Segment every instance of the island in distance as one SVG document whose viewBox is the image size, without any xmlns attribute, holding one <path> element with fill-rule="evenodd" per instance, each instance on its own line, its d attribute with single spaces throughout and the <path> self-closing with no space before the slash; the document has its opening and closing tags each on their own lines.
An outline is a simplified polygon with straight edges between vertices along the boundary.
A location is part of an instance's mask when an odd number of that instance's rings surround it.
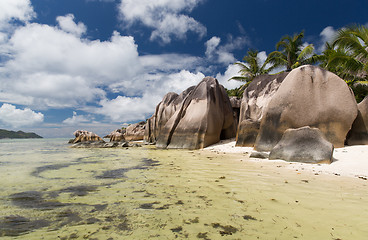
<svg viewBox="0 0 368 240">
<path fill-rule="evenodd" d="M 37 138 L 44 138 L 34 133 L 28 133 L 21 131 L 9 131 L 4 129 L 0 129 L 0 139 L 20 139 Z"/>
</svg>

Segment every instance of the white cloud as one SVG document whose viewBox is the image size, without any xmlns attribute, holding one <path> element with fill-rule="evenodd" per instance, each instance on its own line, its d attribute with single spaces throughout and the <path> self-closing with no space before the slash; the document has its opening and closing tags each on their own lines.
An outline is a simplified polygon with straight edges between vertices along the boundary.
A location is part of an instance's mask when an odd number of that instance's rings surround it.
<svg viewBox="0 0 368 240">
<path fill-rule="evenodd" d="M 216 78 L 219 82 L 221 84 L 226 88 L 229 89 L 233 89 L 238 87 L 244 84 L 244 82 L 242 82 L 234 80 L 228 80 L 235 76 L 239 76 L 239 71 L 241 68 L 237 65 L 232 64 L 228 66 L 227 69 L 224 74 L 218 73 L 216 76 Z"/>
<path fill-rule="evenodd" d="M 18 20 L 24 22 L 31 20 L 32 18 L 36 16 L 36 15 L 32 8 L 30 0 L 1 0 L 0 3 L 0 30 L 5 27 L 9 27 L 9 22 L 11 22 L 15 20 Z"/>
<path fill-rule="evenodd" d="M 91 41 L 68 32 L 63 31 L 63 27 L 54 27 L 32 23 L 18 28 L 7 42 L 2 45 L 8 52 L 10 60 L 0 65 L 0 76 L 2 80 L 0 84 L 0 98 L 11 103 L 19 103 L 19 95 L 28 97 L 23 99 L 27 105 L 39 108 L 60 107 L 71 107 L 98 99 L 104 96 L 106 92 L 100 87 L 119 82 L 128 82 L 142 69 L 138 56 L 137 46 L 134 41 L 133 37 L 122 36 L 115 31 L 109 41 Z M 72 20 L 70 16 L 66 16 L 61 22 L 67 19 Z"/>
<path fill-rule="evenodd" d="M 244 45 L 248 43 L 248 41 L 246 37 L 238 37 L 234 39 L 232 36 L 229 36 L 226 44 L 220 46 L 221 38 L 214 36 L 205 43 L 206 50 L 205 54 L 207 58 L 211 61 L 225 65 L 236 62 L 236 59 L 233 54 L 232 51 L 239 49 L 243 49 Z"/>
<path fill-rule="evenodd" d="M 205 55 L 208 57 L 212 57 L 216 49 L 219 45 L 221 41 L 221 38 L 214 36 L 205 43 L 206 49 Z"/>
<path fill-rule="evenodd" d="M 87 28 L 84 24 L 80 22 L 77 24 L 75 23 L 74 18 L 75 18 L 73 14 L 69 14 L 65 16 L 58 16 L 56 19 L 61 29 L 66 32 L 69 33 L 73 34 L 79 37 L 84 34 L 87 30 Z"/>
<path fill-rule="evenodd" d="M 148 80 L 147 85 L 143 87 L 143 94 L 139 97 L 133 97 L 119 96 L 113 100 L 105 99 L 100 102 L 101 108 L 95 109 L 90 109 L 87 111 L 93 111 L 98 114 L 102 114 L 109 117 L 113 122 L 128 122 L 137 121 L 148 118 L 153 113 L 156 106 L 167 92 L 175 92 L 179 94 L 190 86 L 197 85 L 205 76 L 201 73 L 194 74 L 185 70 L 183 70 L 178 73 L 168 74 L 146 74 L 143 78 Z"/>
<path fill-rule="evenodd" d="M 25 110 L 18 109 L 13 105 L 4 103 L 0 108 L 0 121 L 4 124 L 16 128 L 24 126 L 30 126 L 36 124 L 42 123 L 44 119 L 44 115 L 43 114 L 39 112 L 37 113 L 28 108 L 23 109 Z"/>
<path fill-rule="evenodd" d="M 77 115 L 77 114 L 74 110 L 73 112 L 73 116 L 70 118 L 65 119 L 63 122 L 64 124 L 71 125 L 78 125 L 82 123 L 90 123 L 91 121 L 90 117 L 89 117 L 82 115 Z"/>
<path fill-rule="evenodd" d="M 317 49 L 318 52 L 320 53 L 324 51 L 325 49 L 325 43 L 328 42 L 330 43 L 333 40 L 337 33 L 337 29 L 336 31 L 332 26 L 326 26 L 328 27 L 324 28 L 320 34 L 321 39 L 319 47 Z"/>
<path fill-rule="evenodd" d="M 206 36 L 206 28 L 200 23 L 191 17 L 182 13 L 189 13 L 203 0 L 157 0 L 153 1 L 149 0 L 121 0 L 119 7 L 121 18 L 131 25 L 136 22 L 142 23 L 144 25 L 153 29 L 150 39 L 153 40 L 159 39 L 164 43 L 170 43 L 173 36 L 178 39 L 185 39 L 187 32 L 192 32 L 196 33 L 201 37 Z"/>
</svg>

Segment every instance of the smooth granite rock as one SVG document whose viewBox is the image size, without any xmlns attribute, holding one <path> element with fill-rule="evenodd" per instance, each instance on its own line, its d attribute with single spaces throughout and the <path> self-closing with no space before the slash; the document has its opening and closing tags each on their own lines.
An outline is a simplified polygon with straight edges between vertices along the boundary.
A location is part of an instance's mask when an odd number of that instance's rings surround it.
<svg viewBox="0 0 368 240">
<path fill-rule="evenodd" d="M 225 139 L 235 137 L 235 129 L 233 116 L 233 112 L 229 98 L 223 86 L 219 84 L 217 80 L 211 77 L 206 77 L 192 90 L 186 96 L 176 111 L 161 130 L 158 136 L 156 146 L 159 148 L 173 148 L 200 149 L 220 141 L 220 139 Z"/>
<path fill-rule="evenodd" d="M 265 109 L 273 96 L 278 89 L 282 82 L 288 74 L 287 72 L 274 75 L 261 75 L 255 78 L 244 91 L 242 101 L 241 99 L 240 114 L 236 143 L 236 146 L 249 147 L 253 147 L 257 136 L 259 132 L 260 123 L 264 114 Z"/>
<path fill-rule="evenodd" d="M 352 128 L 348 135 L 347 141 L 347 145 L 368 145 L 368 96 L 366 96 L 358 105 L 358 114 L 352 126 Z"/>
<path fill-rule="evenodd" d="M 358 112 L 357 105 L 354 95 L 344 80 L 343 80 L 336 75 L 319 67 L 307 65 L 292 70 L 284 80 L 270 101 L 266 109 L 260 125 L 260 130 L 256 140 L 255 147 L 256 151 L 271 151 L 280 140 L 284 132 L 288 129 L 308 126 L 320 129 L 328 141 L 332 143 L 335 147 L 343 147 L 347 134 L 351 128 L 353 122 L 356 118 Z"/>
<path fill-rule="evenodd" d="M 305 127 L 295 129 L 289 129 L 285 131 L 281 139 L 277 144 L 271 151 L 269 157 L 270 160 L 280 159 L 293 162 L 314 163 L 331 163 L 333 158 L 333 152 L 334 148 L 332 144 L 326 140 L 323 134 L 319 129 L 315 128 Z"/>
</svg>

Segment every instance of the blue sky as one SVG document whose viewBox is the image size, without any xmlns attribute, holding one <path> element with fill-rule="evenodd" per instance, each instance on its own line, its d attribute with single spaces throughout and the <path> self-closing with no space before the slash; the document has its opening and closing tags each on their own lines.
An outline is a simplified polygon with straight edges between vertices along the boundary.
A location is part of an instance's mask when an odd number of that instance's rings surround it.
<svg viewBox="0 0 368 240">
<path fill-rule="evenodd" d="M 254 1 L 238 0 L 36 0 L 0 0 L 0 128 L 33 131 L 45 137 L 72 137 L 72 132 L 77 129 L 87 129 L 103 135 L 125 124 L 143 120 L 151 116 L 156 106 L 167 92 L 171 91 L 179 93 L 188 87 L 196 84 L 205 76 L 214 76 L 227 88 L 238 87 L 239 83 L 227 80 L 238 73 L 239 68 L 231 63 L 241 60 L 249 48 L 259 49 L 261 59 L 275 49 L 276 42 L 286 34 L 290 35 L 305 30 L 305 44 L 314 44 L 317 52 L 322 50 L 323 43 L 333 37 L 337 29 L 353 23 L 367 25 L 368 21 L 368 0 L 348 1 L 344 0 L 306 1 L 299 3 L 289 0 L 258 0 Z"/>
</svg>

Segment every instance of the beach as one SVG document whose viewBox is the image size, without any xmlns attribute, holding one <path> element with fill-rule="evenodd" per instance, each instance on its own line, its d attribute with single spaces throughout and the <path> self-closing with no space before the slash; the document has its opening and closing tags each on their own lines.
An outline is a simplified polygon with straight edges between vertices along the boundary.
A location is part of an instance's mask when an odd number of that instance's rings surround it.
<svg viewBox="0 0 368 240">
<path fill-rule="evenodd" d="M 0 198 L 0 236 L 6 239 L 173 239 L 343 239 L 366 239 L 368 210 L 367 181 L 354 177 L 326 174 L 322 168 L 334 166 L 339 163 L 344 163 L 338 154 L 347 154 L 338 148 L 335 157 L 340 159 L 333 164 L 321 166 L 255 159 L 249 159 L 252 148 L 234 148 L 234 140 L 201 150 L 161 150 L 149 145 L 140 147 L 101 149 L 82 149 L 70 148 L 66 139 L 38 139 L 36 140 L 0 140 L 0 164 L 2 168 L 0 175 L 2 180 Z"/>
<path fill-rule="evenodd" d="M 364 180 L 368 180 L 368 146 L 364 145 L 352 146 L 346 146 L 342 148 L 335 148 L 333 154 L 333 162 L 330 164 L 310 164 L 294 162 L 288 162 L 281 160 L 273 160 L 254 158 L 248 158 L 253 151 L 254 151 L 252 147 L 235 147 L 235 139 L 230 139 L 228 140 L 224 140 L 218 143 L 205 148 L 204 151 L 209 151 L 224 154 L 241 154 L 244 156 L 243 161 L 248 161 L 259 162 L 271 166 L 275 165 L 275 167 L 289 169 L 298 172 L 311 172 L 315 174 L 323 174 L 339 176 L 356 177 Z"/>
</svg>

